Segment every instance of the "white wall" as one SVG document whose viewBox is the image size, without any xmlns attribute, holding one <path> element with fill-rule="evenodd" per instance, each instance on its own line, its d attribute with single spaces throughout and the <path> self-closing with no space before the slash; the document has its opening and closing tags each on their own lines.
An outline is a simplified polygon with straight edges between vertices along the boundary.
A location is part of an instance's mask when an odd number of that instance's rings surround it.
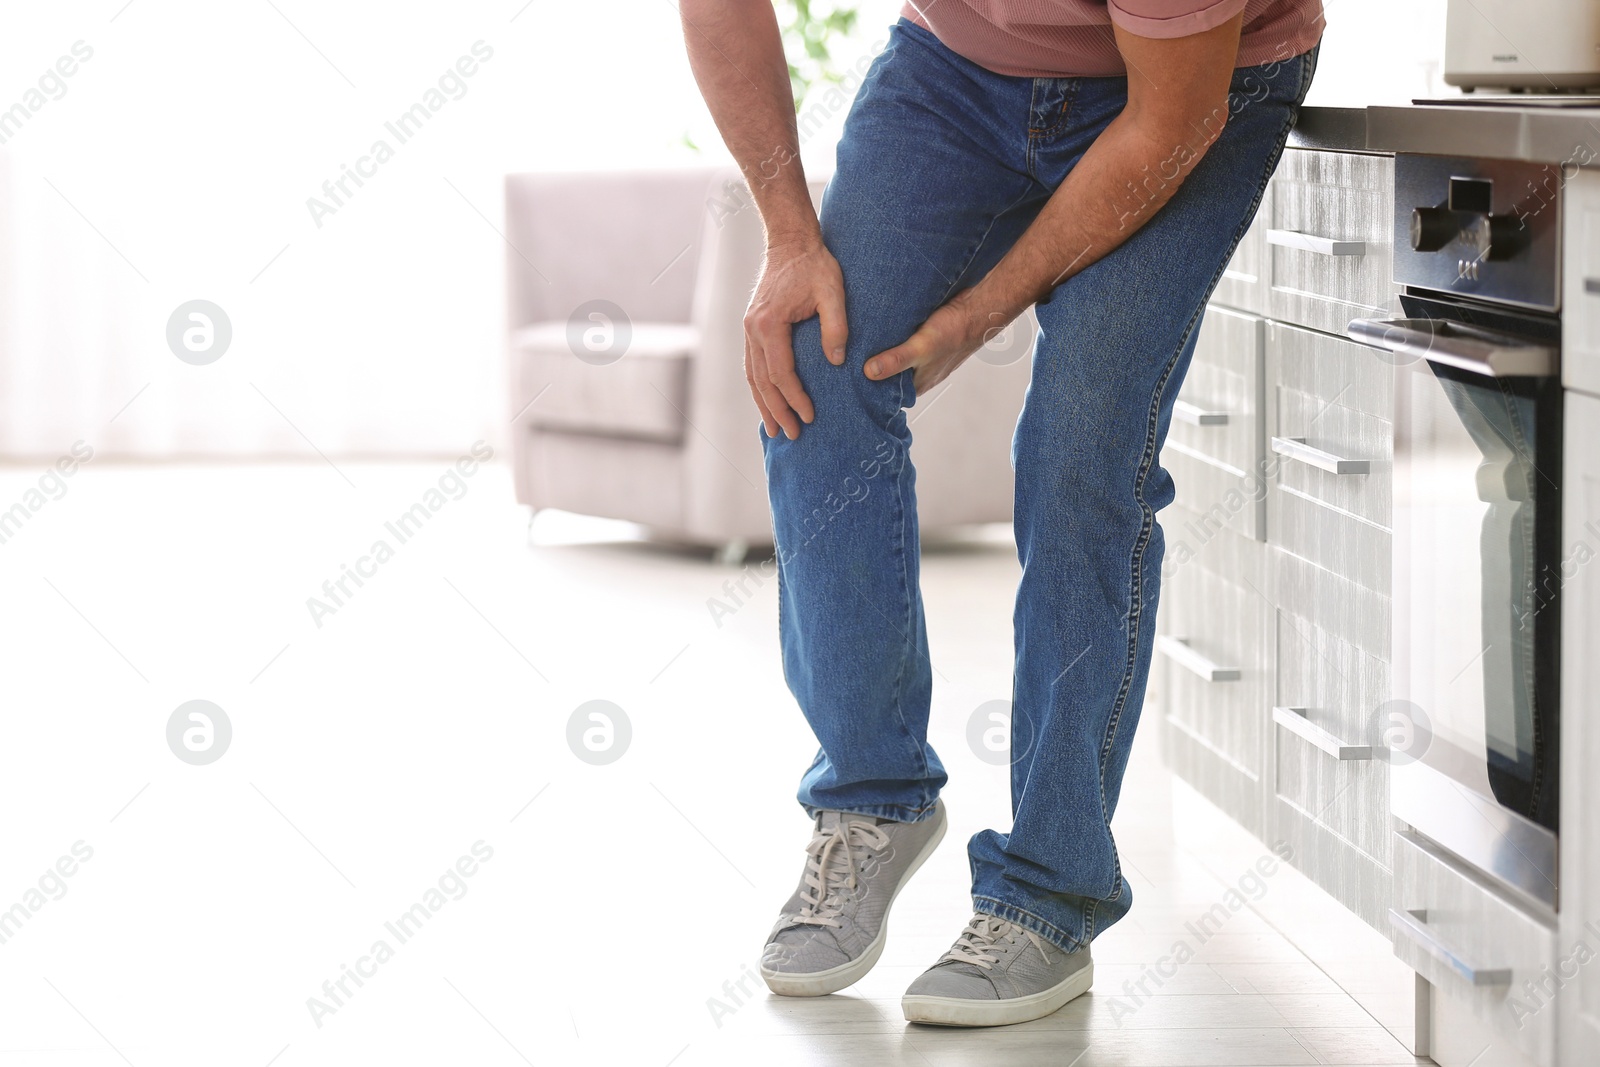
<svg viewBox="0 0 1600 1067">
<path fill-rule="evenodd" d="M 1307 101 L 1308 105 L 1358 107 L 1373 104 L 1405 104 L 1416 98 L 1459 95 L 1442 82 L 1446 0 L 1324 0 L 1327 25 L 1314 84 Z"/>
</svg>

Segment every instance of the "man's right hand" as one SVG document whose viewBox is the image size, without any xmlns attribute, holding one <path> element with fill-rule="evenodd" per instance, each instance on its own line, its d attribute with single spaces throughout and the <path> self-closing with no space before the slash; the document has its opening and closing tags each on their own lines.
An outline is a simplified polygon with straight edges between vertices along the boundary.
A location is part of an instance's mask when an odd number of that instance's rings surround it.
<svg viewBox="0 0 1600 1067">
<path fill-rule="evenodd" d="M 816 414 L 796 372 L 791 333 L 793 325 L 814 316 L 820 317 L 822 349 L 830 364 L 843 365 L 847 335 L 842 270 L 818 235 L 796 240 L 768 240 L 762 271 L 744 319 L 746 376 L 769 438 L 777 436 L 779 426 L 791 440 L 799 437 L 802 422 L 811 423 Z"/>
</svg>

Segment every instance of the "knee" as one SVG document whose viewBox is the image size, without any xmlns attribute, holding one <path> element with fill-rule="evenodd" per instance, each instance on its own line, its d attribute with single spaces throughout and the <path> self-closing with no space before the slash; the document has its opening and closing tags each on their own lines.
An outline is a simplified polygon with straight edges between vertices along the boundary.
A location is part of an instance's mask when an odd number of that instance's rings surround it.
<svg viewBox="0 0 1600 1067">
<path fill-rule="evenodd" d="M 819 323 L 814 317 L 793 326 L 792 339 L 796 374 L 815 410 L 814 422 L 804 425 L 799 439 L 790 443 L 786 438 L 772 443 L 787 446 L 782 450 L 800 455 L 840 448 L 856 447 L 863 441 L 885 436 L 898 439 L 906 437 L 904 409 L 915 400 L 909 373 L 882 382 L 867 378 L 863 370 L 865 360 L 852 336 L 846 363 L 836 366 L 823 357 Z"/>
</svg>

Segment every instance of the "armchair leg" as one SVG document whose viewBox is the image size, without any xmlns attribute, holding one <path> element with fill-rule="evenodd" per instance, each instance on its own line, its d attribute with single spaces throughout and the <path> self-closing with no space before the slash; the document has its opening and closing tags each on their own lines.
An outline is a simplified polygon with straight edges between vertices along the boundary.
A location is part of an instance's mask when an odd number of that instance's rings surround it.
<svg viewBox="0 0 1600 1067">
<path fill-rule="evenodd" d="M 729 566 L 739 566 L 745 561 L 750 546 L 747 540 L 740 538 L 736 538 L 728 541 L 715 550 L 714 560 L 719 564 Z"/>
</svg>

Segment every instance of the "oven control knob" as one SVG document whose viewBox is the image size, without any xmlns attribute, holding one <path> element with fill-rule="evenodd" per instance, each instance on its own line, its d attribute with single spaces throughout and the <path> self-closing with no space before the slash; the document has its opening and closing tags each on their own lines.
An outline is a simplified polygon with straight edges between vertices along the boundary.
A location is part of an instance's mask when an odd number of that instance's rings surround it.
<svg viewBox="0 0 1600 1067">
<path fill-rule="evenodd" d="M 1453 212 L 1443 208 L 1433 207 L 1418 207 L 1412 211 L 1410 234 L 1413 249 L 1420 252 L 1429 252 L 1441 250 L 1458 236 L 1459 228 Z"/>
<path fill-rule="evenodd" d="M 1477 250 L 1477 260 L 1505 260 L 1516 252 L 1520 234 L 1521 224 L 1515 217 L 1502 215 L 1478 215 L 1466 230 L 1470 246 Z"/>
</svg>

